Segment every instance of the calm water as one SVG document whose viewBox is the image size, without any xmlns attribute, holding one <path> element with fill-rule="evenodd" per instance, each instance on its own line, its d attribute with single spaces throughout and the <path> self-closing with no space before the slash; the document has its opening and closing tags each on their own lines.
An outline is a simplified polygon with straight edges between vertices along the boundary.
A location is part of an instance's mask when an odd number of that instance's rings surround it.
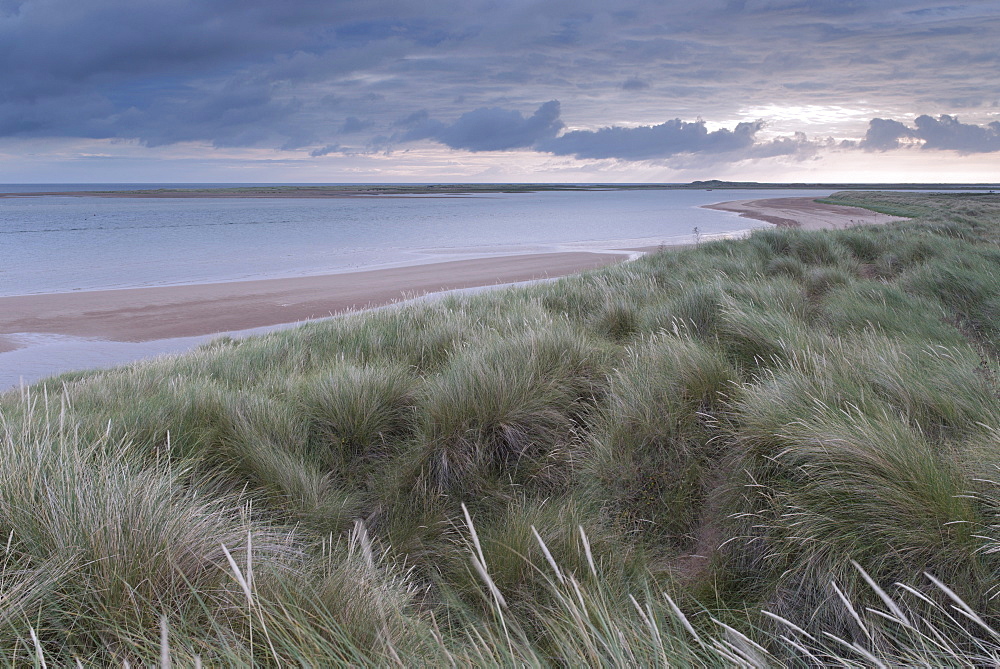
<svg viewBox="0 0 1000 669">
<path fill-rule="evenodd" d="M 698 206 L 725 200 L 793 196 L 825 196 L 832 191 L 614 191 L 529 193 L 438 198 L 418 197 L 327 199 L 119 199 L 83 197 L 0 198 L 0 296 L 305 275 L 496 254 L 637 247 L 692 240 L 695 226 L 703 238 L 731 234 L 764 224 Z M 74 369 L 109 367 L 152 356 L 188 350 L 212 336 L 162 340 L 133 344 L 38 333 L 8 333 L 7 338 L 23 348 L 0 353 L 0 391 Z M 0 187 L 0 192 L 21 192 L 129 189 L 151 185 L 112 185 Z"/>
<path fill-rule="evenodd" d="M 77 197 L 0 198 L 0 295 L 10 295 L 209 282 L 318 274 L 381 266 L 411 264 L 492 254 L 618 248 L 687 241 L 696 226 L 704 238 L 763 225 L 736 215 L 698 208 L 703 204 L 734 199 L 828 195 L 831 190 L 677 191 L 609 191 L 500 194 L 486 196 L 317 199 L 145 199 Z M 96 189 L 92 186 L 0 186 L 0 192 Z"/>
</svg>

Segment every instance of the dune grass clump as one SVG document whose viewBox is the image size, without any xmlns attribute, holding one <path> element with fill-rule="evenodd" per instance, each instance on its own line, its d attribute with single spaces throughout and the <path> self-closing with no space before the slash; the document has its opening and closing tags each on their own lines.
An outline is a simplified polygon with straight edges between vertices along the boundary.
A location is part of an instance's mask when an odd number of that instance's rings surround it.
<svg viewBox="0 0 1000 669">
<path fill-rule="evenodd" d="M 557 564 L 560 575 L 572 575 L 581 583 L 596 584 L 594 570 L 600 568 L 600 582 L 604 586 L 622 590 L 642 585 L 646 571 L 645 555 L 612 525 L 602 520 L 599 501 L 575 496 L 562 496 L 542 499 L 513 498 L 487 523 L 480 514 L 470 511 L 470 519 L 476 518 L 478 548 L 461 526 L 455 527 L 455 547 L 449 554 L 445 575 L 459 596 L 473 606 L 492 605 L 482 598 L 483 577 L 469 561 L 470 553 L 480 552 L 492 586 L 500 592 L 511 615 L 518 616 L 522 626 L 539 624 L 538 613 L 556 603 L 550 595 L 551 564 Z M 547 563 L 549 569 L 540 570 L 538 566 Z"/>
<path fill-rule="evenodd" d="M 634 262 L 529 286 L 396 305 L 245 340 L 221 339 L 193 352 L 105 371 L 71 373 L 0 398 L 0 652 L 11 665 L 346 666 L 988 666 L 1000 665 L 1000 305 L 1000 195 L 851 192 L 832 200 L 917 218 L 903 223 L 820 232 L 780 229 L 648 255 Z"/>
<path fill-rule="evenodd" d="M 106 437 L 84 442 L 70 425 L 23 428 L 4 421 L 2 438 L 3 460 L 0 469 L 0 523 L 7 538 L 3 568 L 4 578 L 30 578 L 30 585 L 8 584 L 15 593 L 20 589 L 20 601 L 6 610 L 6 630 L 0 632 L 4 652 L 24 659 L 23 637 L 9 635 L 11 629 L 31 623 L 41 649 L 58 657 L 79 657 L 91 662 L 134 662 L 156 651 L 148 632 L 158 629 L 161 616 L 190 636 L 189 643 L 217 644 L 206 625 L 212 615 L 223 616 L 240 605 L 239 590 L 228 572 L 224 547 L 243 562 L 252 540 L 259 574 L 279 567 L 297 550 L 282 533 L 250 520 L 239 497 L 202 494 L 198 487 L 185 481 L 187 471 L 164 458 L 159 464 L 145 463 L 130 444 Z M 32 405 L 27 413 L 44 410 Z"/>
<path fill-rule="evenodd" d="M 438 374 L 426 378 L 420 409 L 417 439 L 425 486 L 442 493 L 469 494 L 472 490 L 493 488 L 486 481 L 539 485 L 554 484 L 566 478 L 566 469 L 577 447 L 576 427 L 589 402 L 602 391 L 604 366 L 600 347 L 591 346 L 586 337 L 564 322 L 553 322 L 546 330 L 529 330 L 513 337 L 496 336 L 458 352 Z"/>
<path fill-rule="evenodd" d="M 732 300 L 727 302 L 721 314 L 718 330 L 718 341 L 735 365 L 742 370 L 751 370 L 776 364 L 806 347 L 810 338 L 810 333 L 806 323 L 801 319 L 780 309 L 763 310 L 745 302 Z"/>
<path fill-rule="evenodd" d="M 919 295 L 935 298 L 953 310 L 955 322 L 963 331 L 991 349 L 994 353 L 1000 350 L 1000 284 L 1000 256 L 991 254 L 978 257 L 963 256 L 948 263 L 937 261 L 916 269 L 903 279 L 905 287 Z"/>
<path fill-rule="evenodd" d="M 415 422 L 417 380 L 409 369 L 394 365 L 360 367 L 347 363 L 341 363 L 322 373 L 307 378 L 295 388 L 296 400 L 308 422 L 310 451 L 338 478 L 357 481 L 360 474 L 401 446 L 411 435 Z"/>
<path fill-rule="evenodd" d="M 815 311 L 814 318 L 817 323 L 837 334 L 873 332 L 950 346 L 965 344 L 963 336 L 949 321 L 949 314 L 944 307 L 932 300 L 908 293 L 895 286 L 873 281 L 858 281 L 833 287 Z"/>
<path fill-rule="evenodd" d="M 234 394 L 212 380 L 173 373 L 171 360 L 115 370 L 99 377 L 91 376 L 74 384 L 74 392 L 65 400 L 72 408 L 80 435 L 96 440 L 106 433 L 117 441 L 128 440 L 144 450 L 151 459 L 170 457 L 183 464 L 212 462 L 222 444 L 231 438 L 234 426 L 231 408 Z"/>
<path fill-rule="evenodd" d="M 456 346 L 475 330 L 473 322 L 463 311 L 451 309 L 440 303 L 425 302 L 409 305 L 404 309 L 390 307 L 352 314 L 328 321 L 308 323 L 294 330 L 273 333 L 267 336 L 288 342 L 287 346 L 309 351 L 307 363 L 294 371 L 305 374 L 319 371 L 339 361 L 347 361 L 360 366 L 375 366 L 385 363 L 394 363 L 420 370 L 431 369 L 442 363 Z"/>
<path fill-rule="evenodd" d="M 977 553 L 981 543 L 973 530 L 983 521 L 974 504 L 967 499 L 968 488 L 952 460 L 916 431 L 886 415 L 878 417 L 817 406 L 816 418 L 788 426 L 776 440 L 783 443 L 767 460 L 744 459 L 743 466 L 752 485 L 744 488 L 742 523 L 752 527 L 749 533 L 758 544 L 756 558 L 744 568 L 773 579 L 767 604 L 771 610 L 809 629 L 824 629 L 846 636 L 854 626 L 841 609 L 831 614 L 824 605 L 834 594 L 828 582 L 833 578 L 856 599 L 861 582 L 849 569 L 851 559 L 857 561 L 879 582 L 917 582 L 924 571 L 956 585 L 967 601 L 986 606 L 982 587 L 992 579 L 993 567 Z M 751 394 L 746 401 L 767 401 Z"/>
<path fill-rule="evenodd" d="M 819 266 L 850 264 L 852 257 L 848 249 L 837 241 L 836 237 L 828 231 L 812 233 L 793 228 L 773 228 L 754 232 L 750 241 L 751 245 L 762 252 L 766 258 L 783 257 L 798 260 L 806 265 Z"/>
<path fill-rule="evenodd" d="M 703 339 L 710 339 L 717 330 L 725 298 L 725 294 L 721 285 L 709 283 L 704 285 L 694 285 L 687 290 L 671 299 L 669 303 L 669 311 L 672 321 L 678 322 L 680 327 Z M 663 327 L 666 323 L 657 323 Z"/>
<path fill-rule="evenodd" d="M 703 511 L 705 495 L 713 465 L 713 450 L 708 441 L 712 434 L 705 424 L 711 413 L 734 388 L 739 376 L 721 352 L 691 339 L 663 334 L 633 346 L 624 365 L 612 374 L 609 389 L 595 420 L 588 466 L 595 487 L 592 494 L 605 502 L 612 517 L 648 544 L 680 551 L 693 547 L 693 530 Z"/>
</svg>

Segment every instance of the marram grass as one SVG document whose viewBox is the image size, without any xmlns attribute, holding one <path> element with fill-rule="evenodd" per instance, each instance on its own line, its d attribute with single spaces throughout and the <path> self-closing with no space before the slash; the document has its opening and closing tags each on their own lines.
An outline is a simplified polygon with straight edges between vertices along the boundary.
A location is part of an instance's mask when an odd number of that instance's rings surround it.
<svg viewBox="0 0 1000 669">
<path fill-rule="evenodd" d="M 68 374 L 0 397 L 0 653 L 10 665 L 331 666 L 991 666 L 1000 663 L 1000 365 L 1000 198 L 992 195 L 843 193 L 833 200 L 915 217 L 906 223 L 824 232 L 772 229 L 743 240 L 707 243 L 548 283 L 360 313 L 248 340 L 222 339 L 193 352 L 102 372 Z"/>
</svg>

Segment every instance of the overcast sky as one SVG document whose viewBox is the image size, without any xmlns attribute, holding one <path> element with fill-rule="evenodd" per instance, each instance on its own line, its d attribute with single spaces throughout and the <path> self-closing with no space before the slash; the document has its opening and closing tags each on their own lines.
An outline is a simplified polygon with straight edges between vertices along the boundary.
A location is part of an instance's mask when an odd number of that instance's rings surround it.
<svg viewBox="0 0 1000 669">
<path fill-rule="evenodd" d="M 992 0 L 926 2 L 895 0 L 487 0 L 0 0 L 0 182 L 398 182 L 485 181 L 669 182 L 716 178 L 773 181 L 1000 181 L 1000 2 Z"/>
</svg>

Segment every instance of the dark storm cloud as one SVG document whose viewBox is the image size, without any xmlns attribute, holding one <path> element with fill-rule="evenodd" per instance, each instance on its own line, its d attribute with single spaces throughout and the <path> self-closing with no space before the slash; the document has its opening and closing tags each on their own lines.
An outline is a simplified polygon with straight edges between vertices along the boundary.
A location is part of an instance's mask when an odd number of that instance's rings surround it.
<svg viewBox="0 0 1000 669">
<path fill-rule="evenodd" d="M 496 108 L 483 108 L 462 114 L 453 124 L 446 124 L 422 115 L 412 118 L 411 127 L 400 139 L 406 141 L 432 139 L 454 149 L 463 149 L 475 152 L 482 151 L 497 151 L 531 147 L 541 141 L 553 138 L 564 125 L 559 119 L 560 107 L 559 101 L 551 101 L 541 105 L 530 117 L 524 117 L 519 111 Z"/>
<path fill-rule="evenodd" d="M 635 91 L 644 90 L 649 88 L 649 83 L 637 78 L 629 78 L 621 84 L 621 89 L 628 91 Z"/>
<path fill-rule="evenodd" d="M 867 133 L 859 145 L 862 148 L 873 150 L 888 150 L 898 148 L 902 145 L 899 140 L 904 138 L 908 139 L 913 137 L 912 131 L 902 123 L 889 119 L 875 118 L 870 121 Z"/>
<path fill-rule="evenodd" d="M 293 3 L 276 3 L 269 0 L 86 0 L 27 0 L 17 3 L 6 1 L 0 7 L 0 135 L 136 138 L 151 146 L 189 140 L 209 141 L 218 146 L 300 143 L 325 120 L 305 113 L 320 97 L 296 98 L 296 84 L 352 74 L 401 56 L 415 48 L 441 42 L 448 33 L 422 24 L 389 2 L 307 0 Z M 373 22 L 367 19 L 372 12 L 392 13 L 397 19 Z M 342 126 L 347 133 L 363 130 L 356 117 Z"/>
<path fill-rule="evenodd" d="M 116 128 L 126 133 L 133 132 L 149 146 L 160 146 L 184 141 L 209 140 L 217 147 L 249 146 L 283 138 L 287 141 L 298 134 L 298 130 L 288 125 L 288 120 L 297 112 L 297 101 L 276 98 L 273 85 L 248 82 L 227 84 L 221 90 L 208 94 L 180 94 L 176 98 L 157 100 L 145 109 L 131 108 L 121 113 L 117 119 Z M 156 123 L 150 125 L 150 119 L 159 119 Z"/>
<path fill-rule="evenodd" d="M 745 151 L 754 145 L 755 136 L 762 126 L 760 122 L 740 123 L 732 130 L 724 128 L 709 132 L 704 121 L 685 122 L 679 119 L 674 119 L 655 126 L 623 127 L 608 127 L 593 131 L 573 131 L 538 145 L 538 150 L 560 155 L 571 155 L 584 159 L 602 159 L 645 160 L 666 158 L 683 153 L 721 153 Z"/>
<path fill-rule="evenodd" d="M 338 153 L 342 151 L 341 147 L 336 144 L 332 144 L 334 145 L 329 145 L 310 151 L 309 155 L 312 157 L 320 157 L 328 155 L 332 153 Z"/>
<path fill-rule="evenodd" d="M 954 116 L 942 115 L 935 119 L 925 114 L 916 118 L 912 128 L 894 120 L 877 118 L 871 120 L 865 138 L 858 144 L 862 148 L 872 150 L 888 150 L 898 148 L 904 144 L 899 140 L 917 140 L 925 150 L 953 150 L 963 153 L 984 153 L 1000 151 L 1000 122 L 995 121 L 983 126 L 962 123 Z"/>
<path fill-rule="evenodd" d="M 374 122 L 370 120 L 362 120 L 356 117 L 352 116 L 350 117 L 346 118 L 339 131 L 344 134 L 351 134 L 363 131 L 373 126 Z"/>
<path fill-rule="evenodd" d="M 942 115 L 936 119 L 925 115 L 915 118 L 917 137 L 925 142 L 923 149 L 948 149 L 968 153 L 974 153 L 1000 151 L 1000 122 L 993 122 L 984 127 L 959 122 L 957 118 L 947 115 Z"/>
<path fill-rule="evenodd" d="M 344 144 L 384 152 L 405 141 L 431 140 L 460 151 L 537 150 L 568 156 L 657 161 L 675 155 L 757 156 L 802 154 L 811 144 L 798 136 L 761 140 L 756 122 L 710 131 L 697 120 L 747 119 L 746 109 L 770 104 L 848 106 L 863 98 L 883 116 L 901 118 L 912 109 L 936 115 L 925 125 L 871 127 L 862 145 L 871 149 L 891 148 L 909 139 L 971 153 L 993 143 L 990 125 L 974 131 L 938 116 L 960 109 L 967 121 L 1000 98 L 996 75 L 1000 10 L 994 1 L 976 0 L 947 4 L 925 0 L 709 0 L 693 5 L 685 0 L 510 0 L 438 0 L 432 3 L 403 3 L 393 0 L 0 0 L 0 136 L 134 139 L 152 147 L 193 140 L 214 145 L 299 149 L 325 156 Z M 602 128 L 563 133 L 558 104 L 539 102 L 560 99 L 563 119 L 577 127 Z"/>
<path fill-rule="evenodd" d="M 524 149 L 587 160 L 660 161 L 681 155 L 715 156 L 709 162 L 725 162 L 802 154 L 813 151 L 817 146 L 802 133 L 760 142 L 755 136 L 764 126 L 762 121 L 738 123 L 731 129 L 725 128 L 709 131 L 702 120 L 689 122 L 675 119 L 653 126 L 624 127 L 612 126 L 593 131 L 579 130 L 557 135 L 564 125 L 560 118 L 559 101 L 550 101 L 540 106 L 531 116 L 525 117 L 518 111 L 499 108 L 479 109 L 461 115 L 454 123 L 448 124 L 432 118 L 424 109 L 396 123 L 407 128 L 393 138 L 397 142 L 432 140 L 454 149 L 473 151 L 491 151 Z"/>
</svg>

